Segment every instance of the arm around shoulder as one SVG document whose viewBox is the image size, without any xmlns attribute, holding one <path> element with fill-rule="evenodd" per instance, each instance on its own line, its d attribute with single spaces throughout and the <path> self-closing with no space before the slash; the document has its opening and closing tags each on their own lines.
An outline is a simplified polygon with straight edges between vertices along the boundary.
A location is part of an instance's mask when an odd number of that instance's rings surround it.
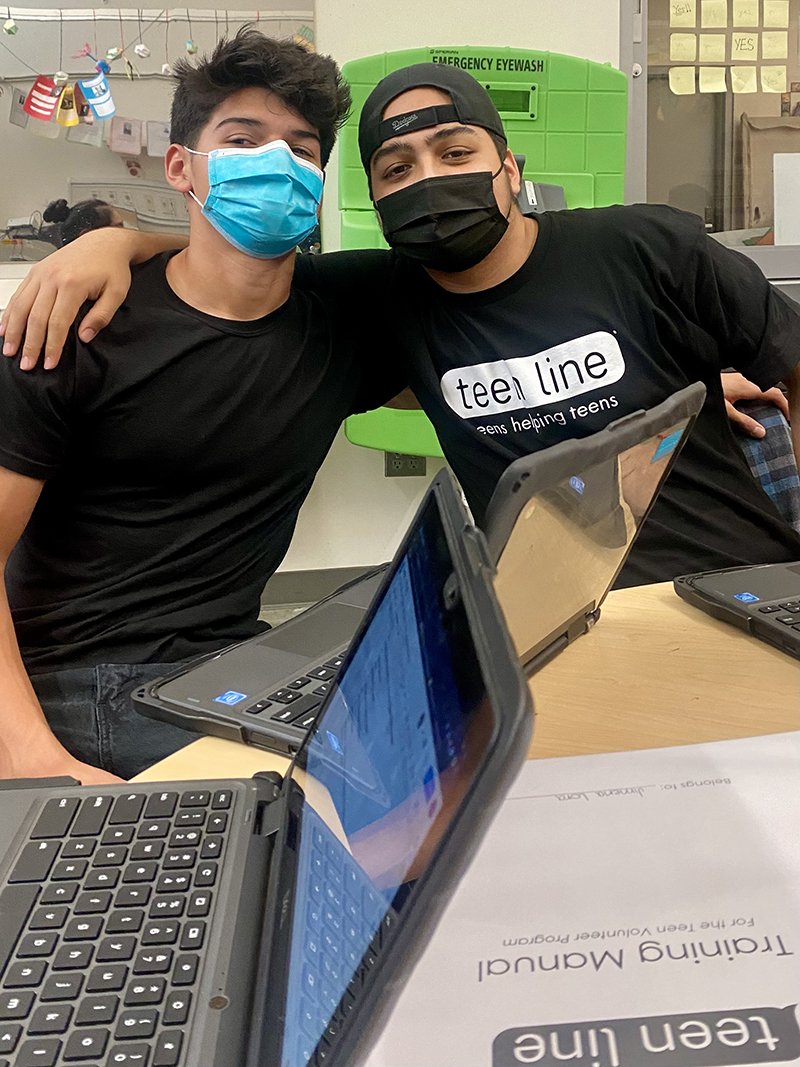
<svg viewBox="0 0 800 1067">
<path fill-rule="evenodd" d="M 34 367 L 44 347 L 44 366 L 49 369 L 57 365 L 70 327 L 86 301 L 95 302 L 79 325 L 79 338 L 86 343 L 108 324 L 127 294 L 131 282 L 130 265 L 143 262 L 162 251 L 185 246 L 186 239 L 178 235 L 159 235 L 108 227 L 87 233 L 34 266 L 12 297 L 0 321 L 0 334 L 4 338 L 3 355 L 15 356 L 24 335 L 21 366 L 25 371 Z"/>
</svg>

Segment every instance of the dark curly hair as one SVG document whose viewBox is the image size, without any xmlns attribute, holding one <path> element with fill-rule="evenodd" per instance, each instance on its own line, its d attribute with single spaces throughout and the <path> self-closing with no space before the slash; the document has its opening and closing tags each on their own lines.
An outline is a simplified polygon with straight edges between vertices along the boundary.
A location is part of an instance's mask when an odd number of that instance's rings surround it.
<svg viewBox="0 0 800 1067">
<path fill-rule="evenodd" d="M 245 88 L 260 87 L 274 93 L 285 105 L 298 113 L 317 130 L 320 136 L 322 167 L 327 164 L 338 130 L 346 120 L 351 106 L 350 90 L 333 59 L 313 52 L 293 41 L 270 38 L 246 25 L 231 39 L 222 39 L 209 57 L 205 57 L 196 65 L 186 59 L 179 60 L 174 67 L 176 85 L 171 112 L 171 142 L 194 148 L 201 132 L 213 112 L 227 97 Z"/>
<path fill-rule="evenodd" d="M 96 229 L 118 225 L 114 220 L 112 207 L 100 199 L 90 199 L 76 203 L 70 208 L 64 198 L 51 202 L 43 212 L 43 221 L 58 224 L 58 230 L 61 246 L 66 245 L 85 233 Z"/>
</svg>

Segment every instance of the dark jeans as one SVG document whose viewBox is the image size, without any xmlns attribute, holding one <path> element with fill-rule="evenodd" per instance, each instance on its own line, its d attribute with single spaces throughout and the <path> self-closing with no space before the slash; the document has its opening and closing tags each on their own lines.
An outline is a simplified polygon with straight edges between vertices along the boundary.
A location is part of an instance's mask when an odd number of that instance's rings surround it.
<svg viewBox="0 0 800 1067">
<path fill-rule="evenodd" d="M 198 738 L 199 734 L 141 716 L 133 707 L 129 693 L 141 684 L 177 669 L 178 663 L 166 664 L 102 664 L 92 668 L 78 668 L 32 676 L 31 681 L 53 733 L 71 754 L 82 761 L 127 779 Z"/>
</svg>

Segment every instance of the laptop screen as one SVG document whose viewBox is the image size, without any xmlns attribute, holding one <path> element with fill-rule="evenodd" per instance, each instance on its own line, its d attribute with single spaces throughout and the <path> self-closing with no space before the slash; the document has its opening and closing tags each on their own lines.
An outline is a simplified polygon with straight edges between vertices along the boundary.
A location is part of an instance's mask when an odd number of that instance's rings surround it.
<svg viewBox="0 0 800 1067">
<path fill-rule="evenodd" d="M 404 552 L 366 630 L 354 646 L 337 688 L 298 759 L 295 776 L 305 796 L 298 828 L 298 861 L 282 1058 L 283 1067 L 305 1067 L 338 1010 L 346 1010 L 386 931 L 401 913 L 491 744 L 494 724 L 436 502 L 432 495 L 411 533 Z"/>
<path fill-rule="evenodd" d="M 618 573 L 670 467 L 689 420 L 685 418 L 653 436 L 590 467 L 569 472 L 561 482 L 544 487 L 525 501 L 498 561 L 495 588 L 519 657 L 524 664 L 561 634 L 570 620 L 599 606 Z"/>
</svg>

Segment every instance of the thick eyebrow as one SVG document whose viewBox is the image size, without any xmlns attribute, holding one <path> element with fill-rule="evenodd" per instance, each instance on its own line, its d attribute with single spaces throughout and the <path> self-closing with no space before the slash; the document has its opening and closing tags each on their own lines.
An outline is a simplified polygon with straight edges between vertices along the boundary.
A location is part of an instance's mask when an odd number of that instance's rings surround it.
<svg viewBox="0 0 800 1067">
<path fill-rule="evenodd" d="M 222 120 L 215 129 L 218 130 L 228 124 L 235 124 L 247 126 L 253 128 L 263 129 L 264 123 L 259 119 L 251 117 L 230 117 Z M 293 138 L 315 140 L 313 141 L 320 142 L 319 134 L 311 130 L 299 129 L 300 128 L 289 131 L 289 136 Z"/>
<path fill-rule="evenodd" d="M 261 128 L 264 124 L 259 119 L 248 117 L 231 117 L 221 120 L 215 129 L 219 129 L 228 124 L 236 124 Z"/>
<path fill-rule="evenodd" d="M 463 125 L 450 125 L 444 128 L 438 128 L 425 139 L 425 145 L 430 146 L 439 141 L 447 139 L 455 135 L 477 136 L 477 132 L 474 128 Z M 413 152 L 413 146 L 409 141 L 399 139 L 388 142 L 378 149 L 372 159 L 372 166 L 376 166 L 384 157 L 400 152 Z"/>
<path fill-rule="evenodd" d="M 303 129 L 295 129 L 290 131 L 290 136 L 300 139 L 308 139 L 313 140 L 319 143 L 320 141 L 320 137 L 318 133 L 314 131 Z"/>
</svg>

